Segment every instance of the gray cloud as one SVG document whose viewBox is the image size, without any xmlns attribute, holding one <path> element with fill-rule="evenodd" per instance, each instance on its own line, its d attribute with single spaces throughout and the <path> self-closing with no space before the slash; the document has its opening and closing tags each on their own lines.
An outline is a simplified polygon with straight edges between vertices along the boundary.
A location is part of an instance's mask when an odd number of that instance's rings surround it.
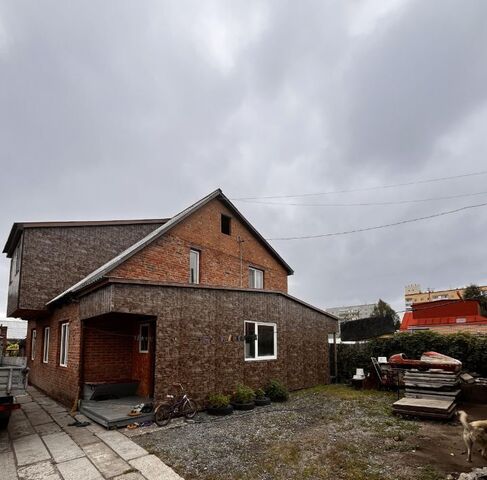
<svg viewBox="0 0 487 480">
<path fill-rule="evenodd" d="M 370 0 L 361 6 L 343 2 L 156 2 L 5 2 L 0 5 L 0 237 L 5 240 L 13 221 L 157 217 L 171 215 L 219 185 L 230 197 L 333 190 L 428 178 L 484 169 L 487 146 L 485 136 L 487 79 L 485 2 L 391 2 L 385 11 L 380 2 Z M 480 210 L 388 230 L 320 240 L 274 243 L 297 272 L 291 279 L 291 293 L 323 307 L 384 298 L 401 307 L 403 285 L 416 280 L 428 288 L 487 281 L 480 267 L 487 224 L 485 213 Z M 239 207 L 266 237 L 333 232 L 420 216 L 472 203 L 470 198 L 398 207 L 330 208 L 277 207 L 239 203 Z M 320 201 L 373 201 L 414 198 L 484 190 L 485 177 L 387 190 L 321 197 Z M 0 317 L 5 310 L 9 262 L 0 259 Z"/>
</svg>

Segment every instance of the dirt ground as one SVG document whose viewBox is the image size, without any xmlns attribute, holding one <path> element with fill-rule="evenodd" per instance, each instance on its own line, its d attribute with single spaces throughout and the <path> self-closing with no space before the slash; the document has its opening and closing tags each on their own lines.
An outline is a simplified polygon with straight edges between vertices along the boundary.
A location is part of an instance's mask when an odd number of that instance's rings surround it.
<svg viewBox="0 0 487 480">
<path fill-rule="evenodd" d="M 482 457 L 476 448 L 472 455 L 472 463 L 468 464 L 466 460 L 466 450 L 462 436 L 463 428 L 457 420 L 450 422 L 420 422 L 421 427 L 418 433 L 418 447 L 412 455 L 413 460 L 419 464 L 432 466 L 439 471 L 447 474 L 451 474 L 470 471 L 474 467 L 487 467 L 487 460 Z M 487 405 L 462 404 L 458 408 L 465 410 L 469 416 L 469 421 L 487 419 Z"/>
<path fill-rule="evenodd" d="M 174 422 L 172 427 L 167 427 L 144 434 L 142 428 L 133 439 L 172 467 L 187 480 L 248 480 L 252 479 L 269 480 L 311 479 L 336 480 L 445 480 L 446 474 L 470 471 L 473 466 L 487 466 L 487 462 L 475 451 L 472 464 L 467 464 L 461 433 L 462 429 L 458 422 L 445 423 L 402 419 L 392 415 L 391 406 L 396 398 L 394 394 L 374 391 L 356 391 L 345 386 L 329 385 L 293 393 L 289 402 L 258 408 L 250 412 L 239 412 L 227 417 L 217 418 L 200 413 L 195 423 Z M 463 406 L 472 419 L 487 418 L 487 407 Z"/>
</svg>

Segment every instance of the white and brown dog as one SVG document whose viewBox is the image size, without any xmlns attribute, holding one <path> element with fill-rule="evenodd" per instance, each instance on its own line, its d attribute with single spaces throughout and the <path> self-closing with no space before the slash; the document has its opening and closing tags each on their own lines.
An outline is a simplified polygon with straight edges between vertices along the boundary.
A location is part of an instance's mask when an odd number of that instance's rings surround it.
<svg viewBox="0 0 487 480">
<path fill-rule="evenodd" d="M 482 456 L 486 459 L 487 441 L 487 420 L 483 420 L 468 422 L 468 417 L 465 411 L 459 411 L 458 413 L 459 419 L 464 428 L 463 437 L 467 450 L 467 461 L 471 462 L 472 449 L 475 443 L 480 447 Z"/>
</svg>

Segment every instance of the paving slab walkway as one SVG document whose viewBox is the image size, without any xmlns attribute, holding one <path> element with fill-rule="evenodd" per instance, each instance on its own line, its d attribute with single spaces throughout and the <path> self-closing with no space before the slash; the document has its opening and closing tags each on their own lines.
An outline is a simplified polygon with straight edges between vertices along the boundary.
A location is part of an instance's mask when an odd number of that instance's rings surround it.
<svg viewBox="0 0 487 480">
<path fill-rule="evenodd" d="M 178 474 L 158 458 L 150 454 L 119 431 L 109 431 L 94 423 L 82 428 L 70 426 L 74 419 L 69 414 L 66 408 L 34 388 L 29 387 L 27 393 L 16 399 L 21 405 L 21 409 L 13 411 L 7 431 L 0 431 L 0 478 L 9 480 L 184 480 Z M 83 421 L 88 419 L 78 414 L 75 419 Z"/>
</svg>

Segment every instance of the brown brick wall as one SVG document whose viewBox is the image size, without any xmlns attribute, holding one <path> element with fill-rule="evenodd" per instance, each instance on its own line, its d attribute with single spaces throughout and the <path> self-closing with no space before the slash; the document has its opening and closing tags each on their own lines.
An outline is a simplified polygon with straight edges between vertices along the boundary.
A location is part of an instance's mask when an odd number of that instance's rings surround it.
<svg viewBox="0 0 487 480">
<path fill-rule="evenodd" d="M 197 288 L 118 285 L 114 289 L 113 308 L 121 312 L 144 313 L 157 316 L 155 386 L 155 393 L 158 398 L 163 398 L 172 383 L 182 382 L 190 393 L 201 400 L 214 391 L 232 391 L 238 382 L 255 387 L 263 386 L 269 379 L 278 378 L 293 390 L 329 382 L 328 345 L 328 334 L 336 330 L 336 322 L 325 315 L 282 295 L 255 291 L 238 291 Z M 277 360 L 268 360 L 248 362 L 244 360 L 244 342 L 237 336 L 243 336 L 244 320 L 250 320 L 277 323 Z"/>
<path fill-rule="evenodd" d="M 149 245 L 111 272 L 110 276 L 121 278 L 153 280 L 171 283 L 189 283 L 189 253 L 191 248 L 199 249 L 200 253 L 200 284 L 206 285 L 248 288 L 248 267 L 253 266 L 264 270 L 264 289 L 287 292 L 287 273 L 285 269 L 253 235 L 243 224 L 233 217 L 230 211 L 218 200 L 213 200 L 172 229 L 168 233 Z M 231 235 L 221 234 L 220 223 L 222 213 L 232 217 Z M 240 248 L 237 240 L 238 236 L 245 241 L 242 245 L 242 277 L 240 273 Z"/>
<path fill-rule="evenodd" d="M 71 286 L 158 227 L 160 224 L 134 224 L 125 225 L 28 228 L 23 232 L 23 248 L 20 279 L 20 288 L 18 297 L 16 283 L 10 288 L 7 310 L 7 316 L 22 316 L 22 311 L 33 310 L 43 310 L 47 302 L 63 291 Z"/>
<path fill-rule="evenodd" d="M 76 396 L 79 375 L 80 335 L 80 318 L 84 318 L 84 377 L 86 381 L 107 381 L 137 379 L 141 381 L 140 393 L 145 395 L 152 389 L 151 378 L 155 381 L 154 389 L 157 399 L 163 399 L 173 383 L 182 383 L 192 396 L 202 401 L 212 392 L 231 392 L 239 382 L 256 388 L 264 385 L 271 379 L 279 379 L 292 390 L 329 382 L 328 334 L 336 331 L 337 323 L 324 314 L 282 294 L 247 290 L 232 290 L 217 288 L 113 284 L 81 297 L 80 302 L 56 309 L 45 321 L 29 322 L 27 345 L 32 382 L 58 400 L 70 404 Z M 277 360 L 244 361 L 244 320 L 277 323 Z M 138 355 L 138 324 L 150 317 L 155 318 L 155 372 L 152 376 L 150 355 Z M 66 320 L 70 320 L 70 342 L 68 368 L 59 366 L 59 324 Z M 42 333 L 45 325 L 51 325 L 51 343 L 49 364 L 42 364 Z M 36 359 L 30 362 L 30 344 L 31 332 L 34 327 L 38 330 Z M 95 313 L 96 318 L 85 318 Z"/>
<path fill-rule="evenodd" d="M 70 406 L 76 396 L 78 387 L 80 351 L 80 333 L 79 304 L 73 303 L 57 309 L 49 316 L 42 320 L 28 320 L 27 344 L 26 346 L 29 371 L 29 381 L 56 399 Z M 69 321 L 68 367 L 59 366 L 60 350 L 60 335 L 61 323 Z M 43 335 L 45 326 L 50 326 L 50 343 L 48 364 L 43 363 Z M 33 328 L 37 330 L 36 351 L 34 360 L 31 360 L 31 341 Z"/>
</svg>

